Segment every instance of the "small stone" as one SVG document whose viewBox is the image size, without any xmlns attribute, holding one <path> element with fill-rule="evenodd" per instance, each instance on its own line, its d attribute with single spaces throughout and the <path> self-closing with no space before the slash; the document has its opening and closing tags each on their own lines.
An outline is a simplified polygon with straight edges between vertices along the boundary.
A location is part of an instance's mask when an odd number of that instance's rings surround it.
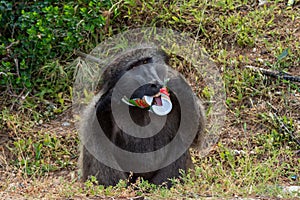
<svg viewBox="0 0 300 200">
<path fill-rule="evenodd" d="M 234 155 L 244 155 L 247 153 L 245 151 L 241 150 L 236 150 L 236 149 L 232 152 L 234 152 Z"/>
<path fill-rule="evenodd" d="M 264 61 L 263 59 L 259 58 L 257 58 L 257 61 L 261 63 L 265 62 Z"/>
<path fill-rule="evenodd" d="M 300 186 L 288 186 L 284 187 L 283 191 L 287 193 L 300 193 Z"/>
<path fill-rule="evenodd" d="M 62 126 L 66 127 L 70 126 L 70 123 L 68 122 L 64 122 L 63 121 Z"/>
<path fill-rule="evenodd" d="M 258 6 L 261 6 L 267 3 L 269 1 L 265 0 L 259 0 L 259 2 Z"/>
</svg>

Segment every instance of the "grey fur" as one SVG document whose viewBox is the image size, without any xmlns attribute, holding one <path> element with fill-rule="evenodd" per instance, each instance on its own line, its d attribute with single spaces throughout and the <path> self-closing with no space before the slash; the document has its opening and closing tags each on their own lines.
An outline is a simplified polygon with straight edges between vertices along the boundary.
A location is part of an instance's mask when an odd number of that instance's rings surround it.
<svg viewBox="0 0 300 200">
<path fill-rule="evenodd" d="M 111 110 L 104 101 L 112 101 L 109 95 L 117 82 L 127 69 L 141 65 L 145 62 L 149 62 L 164 65 L 168 64 L 168 57 L 163 51 L 150 47 L 131 50 L 121 55 L 114 60 L 106 67 L 102 77 L 102 81 L 99 85 L 99 92 L 85 110 L 80 128 L 80 132 L 97 138 L 97 129 L 93 126 L 100 118 L 110 125 L 107 125 L 110 131 L 107 135 L 111 141 L 128 151 L 136 152 L 153 151 L 167 143 L 176 135 L 177 126 L 180 121 L 178 117 L 180 114 L 180 108 L 175 105 L 168 117 L 168 123 L 159 137 L 153 137 L 145 142 L 144 140 L 130 137 L 123 133 L 114 123 L 109 121 L 111 118 L 110 114 Z M 95 176 L 100 184 L 107 186 L 112 185 L 116 185 L 120 179 L 126 179 L 133 183 L 138 177 L 142 177 L 152 183 L 159 185 L 165 183 L 169 186 L 171 186 L 170 178 L 177 178 L 180 176 L 179 169 L 186 171 L 192 167 L 191 157 L 188 150 L 175 161 L 167 166 L 155 171 L 130 175 L 130 172 L 125 172 L 111 168 L 98 161 L 89 151 L 85 145 L 85 138 L 81 138 L 82 142 L 80 149 L 79 165 L 81 170 L 83 180 L 87 180 L 90 175 Z M 192 146 L 200 145 L 203 141 L 203 134 L 205 126 L 205 117 L 204 110 L 199 100 L 197 100 L 199 107 L 200 119 L 198 132 Z M 138 108 L 132 108 L 132 112 L 137 113 L 134 120 L 138 123 L 145 124 L 147 120 L 146 114 Z M 150 68 L 146 75 L 153 76 L 159 85 L 163 82 L 159 79 L 156 72 Z M 143 78 L 144 74 L 137 78 Z M 96 111 L 97 115 L 92 114 Z M 104 105 L 102 108 L 102 102 Z"/>
</svg>

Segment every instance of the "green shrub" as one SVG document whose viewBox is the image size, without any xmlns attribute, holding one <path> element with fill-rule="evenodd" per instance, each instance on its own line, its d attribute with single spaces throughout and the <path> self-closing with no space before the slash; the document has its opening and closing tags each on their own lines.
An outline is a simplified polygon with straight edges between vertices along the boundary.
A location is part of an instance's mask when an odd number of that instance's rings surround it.
<svg viewBox="0 0 300 200">
<path fill-rule="evenodd" d="M 0 22 L 1 26 L 0 33 L 0 88 L 5 89 L 9 88 L 16 91 L 20 91 L 26 88 L 32 91 L 40 92 L 40 86 L 46 84 L 45 82 L 48 78 L 43 77 L 46 73 L 40 73 L 43 66 L 50 63 L 53 68 L 60 68 L 53 63 L 57 63 L 57 60 L 64 62 L 68 60 L 72 54 L 74 49 L 83 48 L 92 48 L 85 45 L 88 40 L 90 44 L 94 43 L 94 45 L 101 40 L 103 30 L 106 20 L 102 13 L 111 7 L 111 0 L 100 1 L 94 0 L 82 0 L 74 2 L 64 1 L 54 1 L 50 0 L 42 1 L 10 1 L 0 1 Z M 65 89 L 60 86 L 59 90 Z M 57 69 L 52 69 L 52 71 L 57 71 Z M 72 77 L 71 73 L 68 77 Z M 57 93 L 58 91 L 52 90 Z"/>
</svg>

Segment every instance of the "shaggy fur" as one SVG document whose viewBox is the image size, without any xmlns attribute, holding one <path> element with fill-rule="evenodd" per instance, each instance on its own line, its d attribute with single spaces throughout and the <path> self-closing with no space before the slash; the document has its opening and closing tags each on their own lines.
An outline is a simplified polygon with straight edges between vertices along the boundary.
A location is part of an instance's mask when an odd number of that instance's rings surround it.
<svg viewBox="0 0 300 200">
<path fill-rule="evenodd" d="M 139 153 L 150 152 L 160 149 L 171 141 L 176 134 L 180 123 L 181 112 L 178 100 L 171 90 L 169 95 L 173 105 L 172 111 L 168 114 L 166 122 L 164 126 L 160 132 L 153 136 L 148 138 L 137 138 L 123 132 L 116 124 L 112 115 L 111 105 L 112 101 L 112 92 L 115 85 L 125 72 L 149 63 L 153 64 L 162 64 L 166 65 L 168 62 L 168 57 L 163 51 L 153 48 L 140 48 L 124 53 L 111 62 L 107 67 L 104 72 L 100 86 L 100 91 L 93 102 L 91 103 L 85 111 L 85 116 L 81 125 L 81 131 L 88 135 L 92 135 L 97 137 L 97 132 L 91 127 L 91 123 L 95 121 L 99 122 L 102 129 L 111 142 L 120 148 L 127 151 Z M 179 169 L 186 171 L 192 167 L 191 157 L 188 150 L 175 161 L 169 165 L 161 169 L 155 171 L 144 173 L 133 173 L 116 170 L 109 167 L 100 162 L 88 151 L 84 143 L 81 147 L 80 164 L 83 180 L 86 180 L 91 175 L 95 176 L 100 184 L 107 186 L 112 185 L 116 185 L 120 179 L 126 179 L 130 182 L 135 182 L 138 177 L 142 177 L 145 180 L 158 185 L 165 183 L 169 186 L 171 186 L 169 179 L 180 176 Z M 146 95 L 153 95 L 157 93 L 162 86 L 161 80 L 158 80 L 141 87 L 135 91 L 131 98 L 140 98 Z M 139 125 L 144 126 L 149 123 L 149 111 L 135 107 L 130 107 L 130 113 L 133 121 Z M 201 142 L 205 123 L 205 118 L 203 112 L 203 108 L 199 102 L 200 118 L 198 135 L 194 138 L 196 143 Z M 149 69 L 148 75 L 157 78 L 159 74 L 153 69 Z M 91 114 L 96 110 L 96 116 Z"/>
</svg>

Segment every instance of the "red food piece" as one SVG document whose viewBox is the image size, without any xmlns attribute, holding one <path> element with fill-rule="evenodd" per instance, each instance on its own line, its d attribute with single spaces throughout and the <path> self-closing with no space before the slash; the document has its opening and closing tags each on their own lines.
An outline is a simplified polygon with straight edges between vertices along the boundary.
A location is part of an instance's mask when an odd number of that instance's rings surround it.
<svg viewBox="0 0 300 200">
<path fill-rule="evenodd" d="M 168 96 L 170 95 L 167 88 L 165 87 L 164 87 L 160 89 L 160 93 L 164 94 Z"/>
</svg>

